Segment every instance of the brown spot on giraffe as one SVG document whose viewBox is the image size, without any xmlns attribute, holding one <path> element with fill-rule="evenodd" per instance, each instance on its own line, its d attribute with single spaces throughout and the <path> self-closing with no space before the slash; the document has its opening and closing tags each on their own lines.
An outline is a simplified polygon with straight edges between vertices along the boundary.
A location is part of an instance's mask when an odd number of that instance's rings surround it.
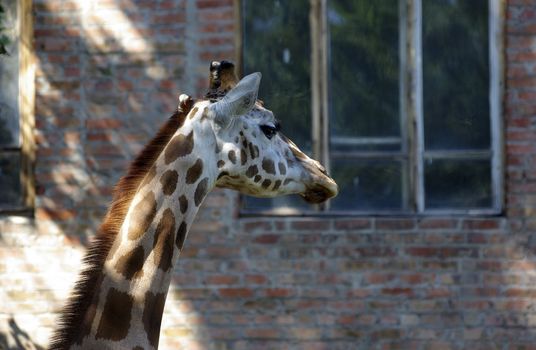
<svg viewBox="0 0 536 350">
<path fill-rule="evenodd" d="M 180 225 L 177 231 L 176 240 L 176 245 L 179 250 L 182 250 L 186 236 L 187 230 L 187 224 L 183 221 Z"/>
<path fill-rule="evenodd" d="M 236 164 L 237 159 L 236 158 L 236 154 L 234 150 L 230 150 L 228 153 L 228 157 L 230 161 L 234 164 Z"/>
<path fill-rule="evenodd" d="M 191 153 L 194 147 L 193 130 L 187 135 L 180 134 L 176 136 L 171 140 L 166 148 L 164 153 L 164 157 L 166 165 L 174 161 L 179 157 L 183 157 Z"/>
<path fill-rule="evenodd" d="M 247 170 L 245 174 L 246 174 L 246 176 L 250 178 L 258 174 L 258 169 L 257 165 L 251 165 Z"/>
<path fill-rule="evenodd" d="M 262 178 L 260 175 L 256 175 L 254 178 L 254 182 L 256 183 L 260 181 Z"/>
<path fill-rule="evenodd" d="M 272 159 L 264 158 L 262 162 L 262 167 L 268 174 L 272 174 L 275 175 L 275 165 Z"/>
<path fill-rule="evenodd" d="M 286 175 L 286 167 L 284 163 L 283 162 L 279 162 L 278 164 L 279 172 L 282 175 Z"/>
<path fill-rule="evenodd" d="M 153 244 L 154 262 L 159 268 L 165 272 L 168 271 L 172 264 L 173 248 L 175 228 L 175 218 L 171 209 L 167 208 L 163 213 L 160 221 L 156 229 Z"/>
<path fill-rule="evenodd" d="M 162 316 L 165 304 L 166 297 L 166 293 L 159 293 L 155 294 L 151 292 L 147 292 L 145 296 L 144 308 L 142 318 L 144 326 L 147 336 L 149 342 L 152 346 L 156 348 L 158 344 L 161 324 Z"/>
<path fill-rule="evenodd" d="M 186 183 L 188 184 L 192 184 L 196 182 L 198 180 L 202 173 L 203 169 L 203 162 L 201 159 L 197 159 L 197 160 L 188 170 L 186 176 Z"/>
<path fill-rule="evenodd" d="M 185 195 L 181 195 L 179 198 L 179 202 L 180 210 L 182 214 L 185 214 L 188 209 L 188 200 Z"/>
<path fill-rule="evenodd" d="M 178 175 L 177 171 L 173 170 L 168 170 L 161 176 L 160 181 L 161 186 L 162 184 L 162 190 L 165 195 L 171 195 L 175 190 L 177 185 L 178 179 Z"/>
<path fill-rule="evenodd" d="M 119 273 L 126 279 L 130 280 L 134 278 L 139 278 L 143 276 L 143 266 L 145 259 L 145 254 L 143 246 L 137 246 L 137 247 L 128 252 L 119 258 L 115 266 L 115 270 Z"/>
<path fill-rule="evenodd" d="M 154 193 L 150 190 L 136 206 L 134 210 L 138 214 L 130 216 L 130 220 L 128 234 L 128 238 L 132 240 L 138 239 L 140 237 L 146 232 L 154 218 L 156 214 L 156 202 Z"/>
<path fill-rule="evenodd" d="M 275 180 L 274 186 L 272 190 L 275 191 L 279 189 L 281 185 L 282 181 L 281 180 L 277 180 L 276 182 Z"/>
<path fill-rule="evenodd" d="M 101 318 L 95 335 L 96 339 L 101 339 L 116 341 L 124 339 L 127 335 L 130 327 L 131 313 L 134 301 L 133 297 L 129 294 L 125 292 L 122 292 L 112 287 L 107 293 Z"/>
<path fill-rule="evenodd" d="M 247 162 L 247 154 L 245 150 L 243 149 L 242 148 L 240 153 L 241 157 L 241 165 L 245 165 Z"/>
<path fill-rule="evenodd" d="M 271 180 L 267 179 L 263 181 L 261 185 L 264 189 L 267 189 L 271 184 Z"/>
<path fill-rule="evenodd" d="M 220 168 L 221 168 L 225 165 L 225 161 L 221 160 L 220 159 L 217 163 L 217 167 Z"/>
<path fill-rule="evenodd" d="M 203 178 L 205 179 L 201 180 L 199 184 L 198 184 L 194 194 L 194 202 L 196 206 L 200 205 L 208 190 L 208 178 Z"/>
<path fill-rule="evenodd" d="M 254 159 L 258 156 L 257 155 L 255 151 L 254 146 L 252 143 L 249 143 L 248 147 L 250 154 L 251 158 Z"/>
</svg>

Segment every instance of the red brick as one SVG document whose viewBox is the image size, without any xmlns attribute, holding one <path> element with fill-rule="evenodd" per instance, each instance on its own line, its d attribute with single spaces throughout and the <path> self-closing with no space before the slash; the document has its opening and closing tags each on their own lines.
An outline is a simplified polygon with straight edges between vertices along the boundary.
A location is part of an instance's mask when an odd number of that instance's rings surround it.
<svg viewBox="0 0 536 350">
<path fill-rule="evenodd" d="M 320 231 L 324 231 L 329 229 L 329 222 L 326 220 L 322 220 L 322 222 L 319 218 L 318 220 L 314 219 L 315 220 L 299 221 L 293 221 L 291 224 L 291 228 L 294 230 L 302 230 L 313 231 L 311 230 Z"/>
<path fill-rule="evenodd" d="M 234 298 L 249 298 L 253 296 L 254 294 L 253 290 L 249 288 L 221 288 L 218 290 L 219 294 L 223 297 Z"/>
<path fill-rule="evenodd" d="M 414 228 L 415 226 L 415 220 L 413 219 L 377 219 L 376 224 L 376 228 L 380 230 L 409 230 Z"/>
<path fill-rule="evenodd" d="M 205 278 L 205 283 L 209 284 L 210 285 L 230 285 L 235 284 L 239 282 L 239 278 L 237 276 L 221 275 L 212 275 L 214 276 L 209 276 Z"/>
<path fill-rule="evenodd" d="M 233 0 L 198 0 L 196 1 L 198 9 L 199 8 L 213 8 L 226 6 L 230 6 L 233 4 Z"/>
<path fill-rule="evenodd" d="M 88 119 L 86 122 L 86 127 L 89 129 L 112 129 L 119 128 L 122 126 L 122 122 L 120 120 L 108 118 L 104 118 L 102 119 Z"/>
<path fill-rule="evenodd" d="M 501 219 L 466 219 L 463 223 L 463 229 L 480 230 L 492 230 L 500 228 L 501 224 Z"/>
<path fill-rule="evenodd" d="M 335 229 L 340 230 L 354 230 L 367 229 L 371 227 L 371 220 L 369 219 L 339 219 L 334 222 Z"/>
<path fill-rule="evenodd" d="M 278 242 L 281 237 L 280 235 L 274 234 L 265 234 L 255 237 L 253 241 L 256 243 L 265 244 L 274 244 Z"/>
<path fill-rule="evenodd" d="M 451 229 L 456 228 L 458 224 L 458 220 L 457 219 L 429 218 L 425 218 L 418 221 L 418 227 L 422 229 Z"/>
<path fill-rule="evenodd" d="M 36 208 L 36 218 L 40 220 L 57 220 L 62 221 L 71 219 L 75 217 L 77 213 L 73 210 L 63 209 L 41 208 Z"/>
</svg>

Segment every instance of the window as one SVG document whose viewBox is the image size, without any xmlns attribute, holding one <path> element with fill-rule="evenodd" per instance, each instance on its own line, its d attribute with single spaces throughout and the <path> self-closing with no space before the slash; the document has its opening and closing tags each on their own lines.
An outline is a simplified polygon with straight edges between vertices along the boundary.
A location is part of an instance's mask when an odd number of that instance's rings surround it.
<svg viewBox="0 0 536 350">
<path fill-rule="evenodd" d="M 31 182 L 32 132 L 31 118 L 33 111 L 33 67 L 31 60 L 31 34 L 30 1 L 5 0 L 0 1 L 1 9 L 0 17 L 3 36 L 9 40 L 6 46 L 7 55 L 0 55 L 0 212 L 25 209 L 32 206 L 33 194 L 33 187 Z"/>
<path fill-rule="evenodd" d="M 502 205 L 502 178 L 500 102 L 501 10 L 499 0 L 462 1 L 458 0 L 330 0 L 264 1 L 242 0 L 242 54 L 244 73 L 260 69 L 264 77 L 259 95 L 282 121 L 285 133 L 301 147 L 325 164 L 341 188 L 339 195 L 326 206 L 312 208 L 294 198 L 260 199 L 244 198 L 244 212 L 273 212 L 300 213 L 319 210 L 331 213 L 437 213 L 499 213 Z"/>
</svg>

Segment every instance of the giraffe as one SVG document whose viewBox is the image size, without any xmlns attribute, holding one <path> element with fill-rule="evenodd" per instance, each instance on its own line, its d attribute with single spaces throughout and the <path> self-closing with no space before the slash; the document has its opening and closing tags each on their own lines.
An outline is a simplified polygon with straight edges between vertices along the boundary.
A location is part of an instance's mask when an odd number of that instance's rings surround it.
<svg viewBox="0 0 536 350">
<path fill-rule="evenodd" d="M 115 189 L 113 201 L 85 258 L 85 267 L 61 316 L 59 325 L 51 340 L 50 349 L 157 349 L 162 316 L 173 269 L 182 249 L 189 229 L 204 198 L 214 187 L 229 188 L 254 196 L 269 197 L 290 194 L 299 194 L 309 203 L 319 203 L 338 194 L 338 187 L 319 163 L 306 155 L 290 140 L 281 133 L 279 124 L 272 113 L 257 100 L 261 73 L 252 73 L 237 82 L 233 63 L 223 61 L 211 63 L 210 88 L 205 98 L 196 102 L 187 95 L 180 95 L 178 109 L 133 162 L 126 176 L 121 179 Z"/>
</svg>

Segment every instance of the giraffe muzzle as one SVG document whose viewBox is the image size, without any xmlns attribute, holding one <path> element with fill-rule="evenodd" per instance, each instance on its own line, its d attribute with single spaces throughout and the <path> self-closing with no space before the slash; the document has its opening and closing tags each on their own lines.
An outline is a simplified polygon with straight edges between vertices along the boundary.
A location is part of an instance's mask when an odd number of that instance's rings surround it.
<svg viewBox="0 0 536 350">
<path fill-rule="evenodd" d="M 336 196 L 338 193 L 338 186 L 332 178 L 328 176 L 323 174 L 319 176 L 315 176 L 315 178 L 310 185 L 306 185 L 306 190 L 304 193 L 300 194 L 303 199 L 309 203 L 314 204 L 318 204 Z"/>
</svg>

